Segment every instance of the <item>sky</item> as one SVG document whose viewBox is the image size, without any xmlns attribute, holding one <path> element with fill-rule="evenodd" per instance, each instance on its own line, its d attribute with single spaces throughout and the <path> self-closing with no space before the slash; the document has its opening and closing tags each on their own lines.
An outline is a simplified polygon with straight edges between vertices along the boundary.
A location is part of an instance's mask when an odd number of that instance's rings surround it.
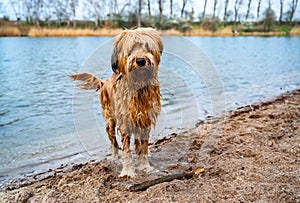
<svg viewBox="0 0 300 203">
<path fill-rule="evenodd" d="M 189 0 L 186 6 L 186 10 L 190 12 L 194 8 L 194 19 L 199 21 L 199 17 L 202 14 L 204 5 L 204 0 Z M 15 20 L 15 16 L 12 8 L 10 5 L 11 0 L 0 0 L 0 3 L 2 3 L 2 8 L 0 8 L 0 17 L 8 14 L 11 20 Z M 84 7 L 84 0 L 79 0 L 79 5 L 76 11 L 77 15 L 77 19 L 87 19 L 86 9 Z M 223 18 L 225 0 L 218 0 L 217 8 L 216 11 L 216 15 Z M 177 13 L 177 17 L 180 17 L 180 9 L 182 4 L 182 0 L 173 0 L 174 4 L 173 13 Z M 137 0 L 117 0 L 119 11 L 126 2 L 130 2 L 132 6 L 136 8 Z M 279 17 L 279 10 L 280 0 L 272 0 L 272 9 L 276 12 L 276 16 Z M 207 5 L 206 14 L 212 14 L 213 10 L 213 4 L 214 0 L 208 0 Z M 252 0 L 251 9 L 251 13 L 256 17 L 256 11 L 257 5 L 258 0 Z M 158 11 L 158 7 L 157 0 L 152 0 L 152 13 L 157 15 Z M 268 6 L 268 0 L 262 0 L 261 7 L 261 15 Z M 168 15 L 170 11 L 169 8 L 169 0 L 165 0 L 164 7 L 164 13 Z M 248 0 L 243 0 L 243 6 L 240 12 L 245 14 L 247 8 Z M 296 9 L 294 20 L 296 19 L 300 20 L 300 7 L 298 2 L 297 11 Z M 292 0 L 284 0 L 284 12 L 288 10 L 289 4 Z M 229 0 L 229 6 L 228 10 L 233 10 L 235 0 Z M 144 4 L 143 13 L 147 13 L 146 0 L 144 0 Z"/>
</svg>

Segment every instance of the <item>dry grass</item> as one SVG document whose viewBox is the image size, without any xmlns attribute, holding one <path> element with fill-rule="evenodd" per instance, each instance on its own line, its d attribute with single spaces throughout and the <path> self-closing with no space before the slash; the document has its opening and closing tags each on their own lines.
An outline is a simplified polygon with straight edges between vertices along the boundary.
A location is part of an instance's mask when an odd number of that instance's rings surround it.
<svg viewBox="0 0 300 203">
<path fill-rule="evenodd" d="M 277 32 L 272 31 L 268 32 L 243 32 L 238 35 L 242 36 L 287 36 L 287 33 L 285 32 Z"/>
<path fill-rule="evenodd" d="M 191 31 L 186 33 L 186 35 L 191 36 L 285 36 L 288 34 L 284 31 L 280 32 L 241 32 L 233 33 L 231 28 L 227 28 L 229 27 L 215 31 L 215 32 L 201 28 L 197 28 L 192 30 Z M 293 28 L 293 34 L 291 31 L 291 35 L 294 36 L 300 36 L 300 28 Z"/>
<path fill-rule="evenodd" d="M 179 31 L 174 29 L 173 29 L 169 29 L 171 30 L 161 30 L 160 33 L 162 36 L 180 36 L 184 34 L 180 32 Z"/>
<path fill-rule="evenodd" d="M 118 29 L 105 29 L 107 28 L 92 30 L 94 29 L 83 29 L 63 28 L 37 28 L 33 27 L 29 29 L 28 36 L 33 37 L 67 37 L 86 36 L 114 36 L 118 34 L 122 30 Z"/>
<path fill-rule="evenodd" d="M 208 30 L 201 28 L 197 28 L 193 29 L 184 33 L 182 33 L 174 29 L 165 31 L 161 31 L 161 34 L 165 36 L 184 36 L 182 35 L 189 36 L 285 36 L 288 34 L 285 32 L 241 32 L 233 33 L 231 28 L 228 28 L 220 29 L 214 32 L 210 30 Z M 300 34 L 300 29 L 295 29 L 294 33 L 290 35 L 296 36 L 299 36 Z"/>
<path fill-rule="evenodd" d="M 197 29 L 193 29 L 184 33 L 180 32 L 179 31 L 174 29 L 161 31 L 161 35 L 166 36 L 231 36 L 233 35 L 231 29 L 227 28 L 219 30 L 215 32 L 208 30 L 206 30 L 202 28 L 195 28 Z"/>
<path fill-rule="evenodd" d="M 122 29 L 111 29 L 105 28 L 97 29 L 93 29 L 85 28 L 87 29 L 61 28 L 41 28 L 25 26 L 16 26 L 12 24 L 7 24 L 5 25 L 0 25 L 0 36 L 19 36 L 42 37 L 66 37 L 89 36 L 114 36 L 120 33 Z M 245 32 L 237 33 L 233 34 L 231 28 L 226 28 L 220 29 L 214 32 L 209 30 L 206 30 L 202 28 L 195 28 L 191 30 L 184 33 L 174 29 L 161 31 L 161 35 L 166 36 L 234 36 L 232 35 L 239 36 L 286 36 L 288 32 L 281 31 L 283 32 Z M 300 27 L 294 27 L 289 34 L 291 36 L 300 36 Z"/>
<path fill-rule="evenodd" d="M 0 26 L 0 36 L 21 36 L 21 32 L 20 31 L 17 27 L 13 26 Z"/>
<path fill-rule="evenodd" d="M 290 35 L 293 36 L 300 36 L 300 27 L 295 27 L 293 28 L 292 28 L 291 32 L 290 30 Z"/>
<path fill-rule="evenodd" d="M 233 34 L 231 29 L 227 28 L 221 29 L 214 32 L 209 30 L 206 30 L 202 28 L 197 28 L 199 29 L 193 29 L 191 32 L 191 36 L 232 36 Z"/>
</svg>

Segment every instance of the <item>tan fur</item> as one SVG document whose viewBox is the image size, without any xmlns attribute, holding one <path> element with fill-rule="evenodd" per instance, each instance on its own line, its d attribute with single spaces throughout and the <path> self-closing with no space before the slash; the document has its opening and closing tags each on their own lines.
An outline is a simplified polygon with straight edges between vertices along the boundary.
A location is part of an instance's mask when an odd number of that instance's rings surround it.
<svg viewBox="0 0 300 203">
<path fill-rule="evenodd" d="M 163 43 L 158 33 L 153 28 L 140 28 L 133 30 L 125 30 L 115 38 L 113 51 L 111 59 L 112 68 L 114 73 L 104 82 L 89 73 L 84 73 L 70 76 L 75 80 L 80 80 L 84 82 L 79 86 L 85 89 L 100 89 L 99 99 L 102 109 L 102 113 L 106 121 L 106 131 L 110 140 L 113 158 L 118 158 L 118 150 L 119 146 L 116 139 L 116 128 L 121 135 L 122 147 L 123 168 L 121 176 L 125 175 L 134 176 L 135 174 L 131 158 L 130 149 L 130 137 L 133 133 L 136 154 L 138 154 L 139 168 L 148 171 L 151 169 L 147 159 L 148 149 L 148 143 L 151 126 L 155 126 L 157 118 L 161 110 L 161 105 L 160 101 L 161 97 L 158 76 L 158 67 L 160 60 L 160 56 L 163 49 Z M 145 64 L 142 66 L 137 63 L 139 58 L 145 59 Z"/>
</svg>

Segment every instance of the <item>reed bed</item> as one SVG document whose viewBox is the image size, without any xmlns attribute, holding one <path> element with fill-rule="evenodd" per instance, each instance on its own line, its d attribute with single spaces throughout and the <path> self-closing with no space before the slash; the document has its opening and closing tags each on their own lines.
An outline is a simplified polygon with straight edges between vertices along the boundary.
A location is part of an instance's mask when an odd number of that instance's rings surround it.
<svg viewBox="0 0 300 203">
<path fill-rule="evenodd" d="M 237 34 L 240 36 L 285 36 L 290 35 L 286 32 L 277 32 L 272 31 L 268 32 L 244 32 Z"/>
<path fill-rule="evenodd" d="M 180 36 L 184 34 L 180 32 L 179 31 L 174 29 L 173 29 L 169 29 L 171 30 L 161 30 L 160 33 L 162 36 Z"/>
<path fill-rule="evenodd" d="M 13 26 L 0 26 L 0 36 L 21 36 L 21 32 L 20 31 L 17 27 Z"/>
<path fill-rule="evenodd" d="M 231 29 L 230 28 L 226 28 L 215 31 L 214 32 L 210 30 L 206 30 L 202 28 L 196 28 L 198 29 L 193 29 L 190 34 L 192 36 L 232 36 L 233 34 Z"/>
<path fill-rule="evenodd" d="M 87 36 L 114 36 L 118 34 L 121 30 L 119 29 L 105 29 L 107 28 L 99 29 L 94 29 L 96 30 L 90 29 L 84 29 L 64 28 L 37 28 L 33 27 L 29 29 L 28 36 L 33 37 L 68 37 Z"/>
<path fill-rule="evenodd" d="M 173 29 L 161 31 L 161 35 L 166 36 L 231 36 L 233 35 L 231 29 L 227 28 L 215 31 L 215 32 L 208 30 L 207 30 L 200 28 L 194 28 L 196 29 L 189 30 L 183 33 L 177 30 Z"/>
<path fill-rule="evenodd" d="M 78 29 L 72 28 L 42 28 L 22 26 L 14 26 L 8 25 L 10 26 L 0 26 L 0 36 L 18 36 L 41 37 L 66 37 L 89 36 L 114 36 L 120 33 L 123 29 L 108 29 L 110 28 L 93 29 L 87 28 L 83 29 L 77 28 Z M 286 35 L 293 36 L 300 36 L 300 27 L 295 27 L 289 32 L 284 31 L 268 32 L 241 32 L 233 33 L 231 28 L 226 28 L 220 29 L 214 32 L 209 30 L 206 30 L 202 28 L 196 28 L 187 31 L 183 33 L 175 29 L 165 30 L 160 31 L 161 35 L 166 36 L 288 36 Z"/>
<path fill-rule="evenodd" d="M 291 32 L 290 30 L 290 35 L 293 36 L 300 36 L 300 27 L 295 27 L 293 28 L 292 28 Z"/>
</svg>

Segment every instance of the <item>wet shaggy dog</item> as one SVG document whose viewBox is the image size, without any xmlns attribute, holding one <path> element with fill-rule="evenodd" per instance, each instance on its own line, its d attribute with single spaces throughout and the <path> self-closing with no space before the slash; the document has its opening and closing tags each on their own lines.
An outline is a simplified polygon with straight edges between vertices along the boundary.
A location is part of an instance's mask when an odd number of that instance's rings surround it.
<svg viewBox="0 0 300 203">
<path fill-rule="evenodd" d="M 126 30 L 121 33 L 115 38 L 113 52 L 111 58 L 111 64 L 113 73 L 105 82 L 88 73 L 77 74 L 70 76 L 75 80 L 82 80 L 80 87 L 84 89 L 93 89 L 100 90 L 99 98 L 102 109 L 102 113 L 106 121 L 106 129 L 111 145 L 112 157 L 117 160 L 119 146 L 116 139 L 116 131 L 120 133 L 122 144 L 122 162 L 123 168 L 120 176 L 134 176 L 136 175 L 132 160 L 132 156 L 130 150 L 130 137 L 134 134 L 134 142 L 138 163 L 138 169 L 149 172 L 153 169 L 148 162 L 148 143 L 151 127 L 155 126 L 157 118 L 161 110 L 161 101 L 160 87 L 158 79 L 158 67 L 163 49 L 163 42 L 157 31 L 151 28 L 140 28 L 132 30 Z"/>
</svg>

